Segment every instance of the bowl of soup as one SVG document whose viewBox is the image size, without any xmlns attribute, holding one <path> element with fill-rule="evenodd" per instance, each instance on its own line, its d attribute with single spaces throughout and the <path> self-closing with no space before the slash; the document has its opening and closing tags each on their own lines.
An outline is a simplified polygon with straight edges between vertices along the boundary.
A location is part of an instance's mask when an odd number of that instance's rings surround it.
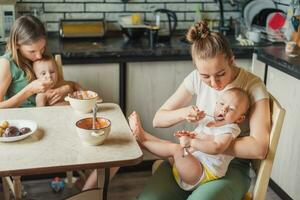
<svg viewBox="0 0 300 200">
<path fill-rule="evenodd" d="M 78 112 L 81 113 L 88 113 L 92 112 L 92 110 L 95 104 L 98 103 L 102 102 L 102 99 L 100 99 L 97 93 L 92 91 L 76 91 L 72 93 L 65 97 L 65 101 L 68 101 L 73 109 Z"/>
<path fill-rule="evenodd" d="M 95 123 L 95 128 L 93 128 L 93 118 L 91 117 L 89 118 L 85 118 L 81 119 L 76 122 L 76 128 L 79 138 L 81 139 L 83 143 L 90 145 L 98 145 L 103 144 L 103 143 L 109 134 L 111 129 L 111 122 L 109 119 L 102 117 L 97 117 Z"/>
</svg>

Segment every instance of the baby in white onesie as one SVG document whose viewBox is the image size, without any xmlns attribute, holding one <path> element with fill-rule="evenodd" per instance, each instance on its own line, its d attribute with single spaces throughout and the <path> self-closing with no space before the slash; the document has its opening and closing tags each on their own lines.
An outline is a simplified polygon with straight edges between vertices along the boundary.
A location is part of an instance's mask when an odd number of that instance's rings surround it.
<svg viewBox="0 0 300 200">
<path fill-rule="evenodd" d="M 194 132 L 184 131 L 178 131 L 175 135 L 180 139 L 180 144 L 175 143 L 157 138 L 143 130 L 140 119 L 137 113 L 133 112 L 129 118 L 129 123 L 134 135 L 140 144 L 155 155 L 167 158 L 171 158 L 173 167 L 173 174 L 175 179 L 181 188 L 187 190 L 192 190 L 201 184 L 213 180 L 223 177 L 227 170 L 229 163 L 234 157 L 222 154 L 228 147 L 232 141 L 240 134 L 240 129 L 237 124 L 241 123 L 245 118 L 250 105 L 250 99 L 246 92 L 238 88 L 232 88 L 223 92 L 218 99 L 213 116 L 206 115 L 206 117 L 200 121 L 199 125 Z"/>
</svg>

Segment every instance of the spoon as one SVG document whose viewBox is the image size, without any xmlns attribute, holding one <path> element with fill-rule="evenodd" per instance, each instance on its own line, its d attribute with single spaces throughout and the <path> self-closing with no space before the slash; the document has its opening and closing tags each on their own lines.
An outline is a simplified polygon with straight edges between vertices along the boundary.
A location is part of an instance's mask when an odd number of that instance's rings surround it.
<svg viewBox="0 0 300 200">
<path fill-rule="evenodd" d="M 212 115 L 206 114 L 204 115 L 215 119 L 216 118 Z"/>
<path fill-rule="evenodd" d="M 93 120 L 92 129 L 96 129 L 96 120 L 97 116 L 96 118 L 97 112 L 97 110 L 98 108 L 96 103 L 93 108 Z"/>
</svg>

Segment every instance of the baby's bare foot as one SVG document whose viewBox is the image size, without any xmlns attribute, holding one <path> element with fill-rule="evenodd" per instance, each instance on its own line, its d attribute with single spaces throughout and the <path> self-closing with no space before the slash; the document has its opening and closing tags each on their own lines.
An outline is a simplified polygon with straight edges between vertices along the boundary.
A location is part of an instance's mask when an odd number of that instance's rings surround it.
<svg viewBox="0 0 300 200">
<path fill-rule="evenodd" d="M 146 140 L 143 128 L 142 127 L 140 118 L 138 114 L 134 111 L 128 118 L 130 127 L 132 131 L 134 136 L 135 136 L 136 140 L 140 142 L 141 143 L 142 143 Z"/>
</svg>

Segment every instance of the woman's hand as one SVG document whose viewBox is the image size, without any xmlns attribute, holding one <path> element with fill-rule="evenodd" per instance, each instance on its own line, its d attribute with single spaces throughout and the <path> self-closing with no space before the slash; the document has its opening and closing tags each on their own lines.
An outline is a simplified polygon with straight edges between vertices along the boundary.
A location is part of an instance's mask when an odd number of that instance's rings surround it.
<svg viewBox="0 0 300 200">
<path fill-rule="evenodd" d="M 55 104 L 63 100 L 65 96 L 69 95 L 67 94 L 73 92 L 73 90 L 71 86 L 69 85 L 64 85 L 60 87 L 55 89 L 51 89 L 47 91 L 48 101 L 48 103 L 50 106 Z"/>
<path fill-rule="evenodd" d="M 186 107 L 186 112 L 185 116 L 186 116 L 185 118 L 188 122 L 193 123 L 197 122 L 204 118 L 205 116 L 205 115 L 204 111 L 200 111 L 198 107 L 193 105 L 191 106 Z"/>
<path fill-rule="evenodd" d="M 31 95 L 39 93 L 42 93 L 46 91 L 53 86 L 53 82 L 48 80 L 41 80 L 37 79 L 31 82 L 26 86 Z"/>
</svg>

